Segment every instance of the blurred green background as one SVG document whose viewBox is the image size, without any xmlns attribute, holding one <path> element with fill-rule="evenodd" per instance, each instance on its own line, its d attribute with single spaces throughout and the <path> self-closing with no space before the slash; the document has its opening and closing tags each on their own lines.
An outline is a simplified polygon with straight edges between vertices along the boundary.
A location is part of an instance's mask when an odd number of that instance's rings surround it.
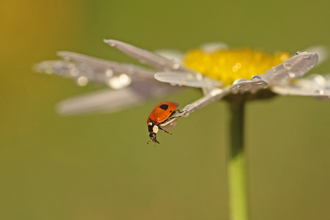
<svg viewBox="0 0 330 220">
<path fill-rule="evenodd" d="M 93 1 L 63 0 L 59 1 L 25 0 L 1 1 L 0 14 L 0 93 L 1 97 L 0 122 L 0 219 L 73 219 L 144 219 L 228 219 L 227 183 L 225 157 L 227 143 L 228 107 L 224 102 L 214 103 L 194 113 L 188 118 L 180 119 L 171 137 L 161 133 L 158 137 L 162 144 L 155 148 L 152 144 L 146 145 L 148 138 L 146 120 L 149 113 L 161 100 L 150 101 L 147 105 L 113 114 L 61 117 L 53 110 L 56 103 L 68 97 L 104 89 L 106 87 L 91 85 L 81 88 L 70 80 L 33 72 L 32 67 L 37 61 L 57 59 L 55 51 L 73 51 L 105 59 L 124 62 L 137 62 L 103 43 L 103 39 L 116 39 L 150 50 L 174 48 L 184 51 L 206 42 L 221 41 L 234 47 L 249 46 L 270 52 L 285 50 L 292 53 L 313 45 L 324 45 L 330 48 L 329 8 L 330 3 L 326 1 L 208 1 Z M 252 220 L 291 220 L 330 219 L 330 143 L 330 102 L 316 100 L 312 98 L 287 96 L 248 104 L 246 115 L 246 135 L 250 212 Z M 184 106 L 200 97 L 200 91 L 188 89 L 167 98 Z M 330 60 L 314 69 L 309 73 L 327 73 L 330 68 Z"/>
</svg>

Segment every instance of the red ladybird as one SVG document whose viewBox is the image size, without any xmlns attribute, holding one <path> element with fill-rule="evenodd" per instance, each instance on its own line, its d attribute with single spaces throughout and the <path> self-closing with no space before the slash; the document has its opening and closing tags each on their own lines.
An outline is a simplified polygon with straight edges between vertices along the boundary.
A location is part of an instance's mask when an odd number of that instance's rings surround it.
<svg viewBox="0 0 330 220">
<path fill-rule="evenodd" d="M 173 115 L 177 112 L 181 112 L 176 108 L 180 105 L 174 102 L 167 101 L 163 102 L 162 102 L 155 107 L 150 114 L 147 120 L 149 135 L 149 136 L 152 141 L 159 144 L 159 143 L 156 139 L 156 135 L 159 129 L 164 131 L 167 133 L 172 134 L 167 131 L 168 130 L 173 129 L 176 123 L 176 119 L 174 117 L 170 117 Z M 150 140 L 147 142 L 149 143 Z"/>
</svg>

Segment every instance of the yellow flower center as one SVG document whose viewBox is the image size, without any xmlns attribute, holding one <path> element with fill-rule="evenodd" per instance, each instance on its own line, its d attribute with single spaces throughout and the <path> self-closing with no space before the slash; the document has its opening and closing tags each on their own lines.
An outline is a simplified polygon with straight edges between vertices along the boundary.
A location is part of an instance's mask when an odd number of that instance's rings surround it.
<svg viewBox="0 0 330 220">
<path fill-rule="evenodd" d="M 289 53 L 285 52 L 278 52 L 273 55 L 267 54 L 266 53 L 248 48 L 243 48 L 239 49 L 230 49 L 220 50 L 212 52 L 204 52 L 200 49 L 196 49 L 188 51 L 185 55 L 184 61 L 184 65 L 190 68 L 199 72 L 204 75 L 209 77 L 220 81 L 227 85 L 231 85 L 234 81 L 240 78 L 244 78 L 249 79 L 254 75 L 260 75 L 267 71 L 274 66 L 278 65 L 286 60 L 290 57 Z"/>
</svg>

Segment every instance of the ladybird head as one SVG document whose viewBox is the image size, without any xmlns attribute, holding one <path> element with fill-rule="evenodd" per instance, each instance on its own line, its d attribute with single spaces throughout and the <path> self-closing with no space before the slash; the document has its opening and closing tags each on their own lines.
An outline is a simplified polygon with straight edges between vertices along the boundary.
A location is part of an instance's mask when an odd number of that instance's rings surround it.
<svg viewBox="0 0 330 220">
<path fill-rule="evenodd" d="M 160 144 L 156 139 L 156 133 L 150 132 L 149 135 L 150 139 L 154 142 Z M 149 142 L 148 141 L 148 143 L 149 143 Z"/>
<path fill-rule="evenodd" d="M 158 143 L 159 145 L 159 143 L 156 138 L 156 135 L 159 130 L 158 124 L 157 126 L 152 120 L 148 123 L 148 128 L 150 140 L 149 139 L 148 144 L 151 139 L 154 143 Z"/>
</svg>

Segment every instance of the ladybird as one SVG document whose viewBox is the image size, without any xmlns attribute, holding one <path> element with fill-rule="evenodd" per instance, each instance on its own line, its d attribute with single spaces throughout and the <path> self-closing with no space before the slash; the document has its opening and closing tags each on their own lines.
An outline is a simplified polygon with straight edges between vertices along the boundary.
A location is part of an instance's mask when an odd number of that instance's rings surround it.
<svg viewBox="0 0 330 220">
<path fill-rule="evenodd" d="M 167 130 L 173 129 L 176 123 L 176 119 L 170 116 L 173 116 L 176 112 L 180 112 L 181 111 L 177 109 L 179 105 L 179 104 L 174 102 L 168 101 L 164 101 L 166 102 L 162 102 L 155 107 L 150 114 L 147 120 L 148 129 L 149 133 L 150 140 L 147 142 L 149 143 L 151 139 L 154 142 L 159 144 L 159 143 L 156 138 L 156 135 L 160 128 L 161 131 L 162 130 L 167 133 L 170 134 Z"/>
</svg>

